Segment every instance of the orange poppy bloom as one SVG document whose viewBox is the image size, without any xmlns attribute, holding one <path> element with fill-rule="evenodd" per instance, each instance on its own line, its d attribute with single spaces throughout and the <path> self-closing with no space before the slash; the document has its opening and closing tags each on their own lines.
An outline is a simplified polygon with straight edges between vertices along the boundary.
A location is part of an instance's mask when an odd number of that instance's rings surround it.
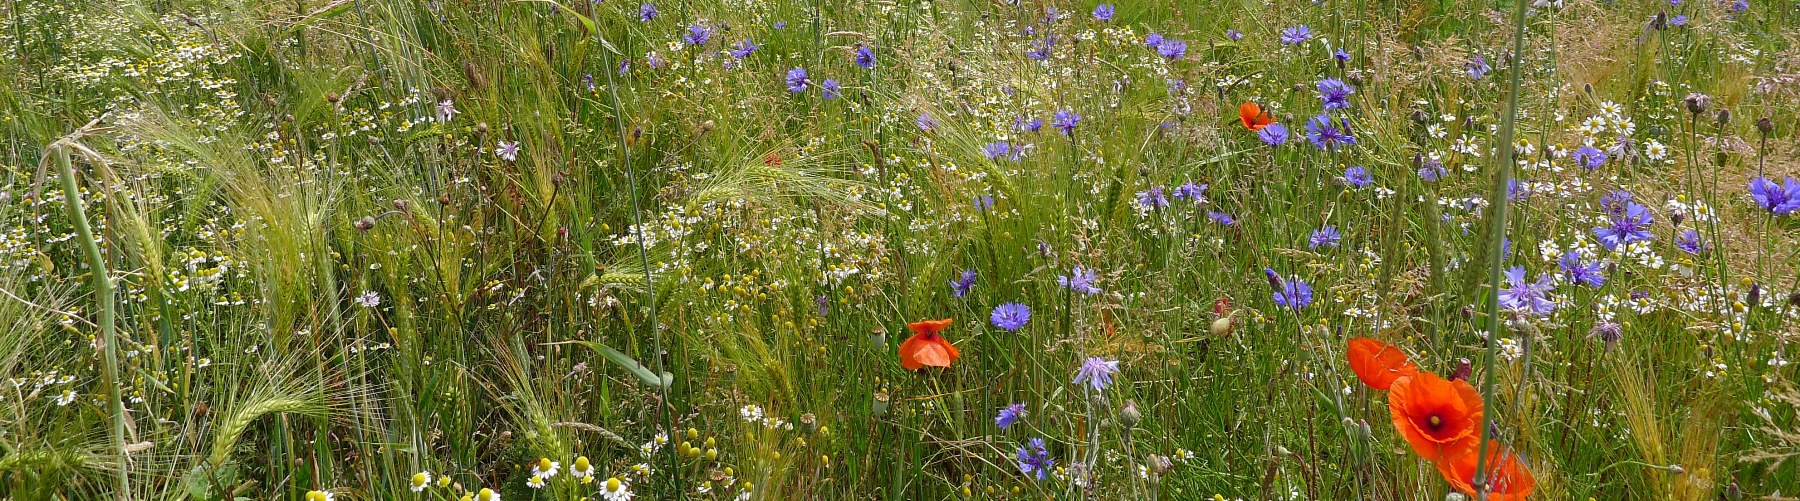
<svg viewBox="0 0 1800 501">
<path fill-rule="evenodd" d="M 1245 127 L 1252 131 L 1258 131 L 1270 124 L 1274 122 L 1272 116 L 1254 102 L 1245 102 L 1240 105 L 1239 117 Z"/>
<path fill-rule="evenodd" d="M 908 370 L 917 370 L 924 366 L 949 367 L 960 355 L 959 350 L 938 333 L 952 324 L 952 319 L 947 319 L 916 322 L 907 325 L 915 334 L 903 342 L 899 348 L 898 353 L 903 367 Z"/>
<path fill-rule="evenodd" d="M 1465 380 L 1446 380 L 1433 373 L 1421 371 L 1413 375 L 1401 377 L 1392 382 L 1388 399 L 1392 421 L 1400 434 L 1420 456 L 1432 461 L 1455 455 L 1475 445 L 1485 406 L 1477 390 Z"/>
<path fill-rule="evenodd" d="M 1349 340 L 1347 347 L 1347 356 L 1350 368 L 1363 383 L 1377 390 L 1388 390 L 1396 379 L 1418 373 L 1418 369 L 1403 352 L 1391 345 L 1373 339 L 1360 337 Z"/>
<path fill-rule="evenodd" d="M 1499 501 L 1522 501 L 1535 490 L 1535 480 L 1516 453 L 1498 444 L 1490 444 L 1486 466 L 1488 470 L 1487 482 L 1489 487 L 1487 499 Z M 1438 470 L 1455 489 L 1474 496 L 1473 480 L 1478 456 L 1473 446 L 1466 451 L 1437 463 Z"/>
</svg>

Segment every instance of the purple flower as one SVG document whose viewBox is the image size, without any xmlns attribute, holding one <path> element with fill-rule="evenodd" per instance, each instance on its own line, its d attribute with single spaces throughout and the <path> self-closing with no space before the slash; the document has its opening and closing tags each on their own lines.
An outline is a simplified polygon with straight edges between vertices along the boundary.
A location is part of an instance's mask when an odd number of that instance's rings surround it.
<svg viewBox="0 0 1800 501">
<path fill-rule="evenodd" d="M 1144 40 L 1144 44 L 1151 49 L 1158 49 L 1164 40 L 1163 36 L 1159 33 L 1155 33 L 1153 32 L 1146 36 Z"/>
<path fill-rule="evenodd" d="M 1040 118 L 1035 118 L 1017 117 L 1014 123 L 1014 130 L 1024 132 L 1039 132 L 1044 125 L 1044 120 Z"/>
<path fill-rule="evenodd" d="M 1162 188 L 1153 186 L 1146 190 L 1137 193 L 1137 201 L 1140 206 L 1154 210 L 1159 210 L 1167 207 L 1169 202 Z"/>
<path fill-rule="evenodd" d="M 1026 417 L 1028 413 L 1023 403 L 1014 403 L 1001 409 L 995 419 L 996 425 L 1003 430 Z"/>
<path fill-rule="evenodd" d="M 1009 332 L 1015 332 L 1024 327 L 1030 319 L 1031 315 L 1029 307 L 1023 304 L 1015 302 L 1008 302 L 995 307 L 990 314 L 990 321 L 996 327 Z"/>
<path fill-rule="evenodd" d="M 1308 245 L 1309 249 L 1316 249 L 1320 247 L 1337 247 L 1341 240 L 1341 234 L 1335 226 L 1327 225 L 1311 233 Z"/>
<path fill-rule="evenodd" d="M 1333 58 L 1342 63 L 1348 63 L 1352 59 L 1352 55 L 1340 47 L 1334 51 Z"/>
<path fill-rule="evenodd" d="M 1071 135 L 1081 119 L 1081 116 L 1067 109 L 1056 111 L 1052 119 L 1051 125 L 1056 128 L 1061 130 L 1065 136 Z"/>
<path fill-rule="evenodd" d="M 712 34 L 712 30 L 700 24 L 695 24 L 688 27 L 688 34 L 683 37 L 683 40 L 691 46 L 698 46 L 703 45 L 709 41 Z"/>
<path fill-rule="evenodd" d="M 914 123 L 922 131 L 930 131 L 936 128 L 938 122 L 927 113 L 921 113 Z"/>
<path fill-rule="evenodd" d="M 1232 41 L 1238 41 L 1244 38 L 1244 34 L 1236 29 L 1227 29 L 1225 34 L 1228 39 Z"/>
<path fill-rule="evenodd" d="M 1339 79 L 1333 78 L 1327 78 L 1317 82 L 1317 89 L 1324 109 L 1346 109 L 1350 107 L 1348 96 L 1354 92 L 1354 88 Z"/>
<path fill-rule="evenodd" d="M 1603 196 L 1600 201 L 1600 205 L 1603 211 L 1610 216 L 1616 217 L 1626 214 L 1627 205 L 1633 200 L 1632 194 L 1628 192 L 1620 190 L 1614 190 Z"/>
<path fill-rule="evenodd" d="M 1322 150 L 1336 150 L 1343 145 L 1355 145 L 1356 139 L 1350 132 L 1347 121 L 1341 120 L 1334 121 L 1329 115 L 1321 114 L 1306 122 L 1306 134 L 1309 140 L 1317 147 Z"/>
<path fill-rule="evenodd" d="M 821 82 L 820 86 L 822 90 L 823 97 L 828 100 L 836 98 L 840 96 L 840 85 L 835 79 L 827 78 Z"/>
<path fill-rule="evenodd" d="M 1016 461 L 1023 474 L 1028 477 L 1035 476 L 1037 480 L 1045 480 L 1054 468 L 1054 462 L 1047 449 L 1042 438 L 1033 438 L 1026 444 L 1021 445 L 1016 454 Z"/>
<path fill-rule="evenodd" d="M 1610 225 L 1592 229 L 1606 249 L 1614 250 L 1620 245 L 1646 240 L 1653 238 L 1648 228 L 1654 223 L 1647 209 L 1642 205 L 1628 202 L 1625 206 L 1624 213 L 1612 216 Z"/>
<path fill-rule="evenodd" d="M 1675 15 L 1669 22 L 1670 26 L 1679 27 L 1687 27 L 1689 23 L 1689 18 L 1685 15 Z"/>
<path fill-rule="evenodd" d="M 647 22 L 652 20 L 658 17 L 658 12 L 655 6 L 648 3 L 640 5 L 639 16 L 640 21 Z"/>
<path fill-rule="evenodd" d="M 1465 65 L 1465 69 L 1470 78 L 1475 79 L 1482 79 L 1492 68 L 1481 55 L 1474 55 Z"/>
<path fill-rule="evenodd" d="M 1501 291 L 1499 299 L 1500 306 L 1536 316 L 1546 315 L 1554 311 L 1557 305 L 1548 299 L 1547 295 L 1554 287 L 1555 277 L 1547 274 L 1541 274 L 1539 280 L 1532 282 L 1526 281 L 1526 273 L 1523 267 L 1515 266 L 1504 273 L 1508 287 Z"/>
<path fill-rule="evenodd" d="M 984 156 L 992 160 L 996 160 L 1008 154 L 1011 150 L 1011 146 L 1008 142 L 1002 141 L 997 141 L 986 144 L 981 150 Z"/>
<path fill-rule="evenodd" d="M 1093 391 L 1103 391 L 1112 384 L 1112 375 L 1118 372 L 1120 362 L 1116 360 L 1107 360 L 1101 357 L 1088 357 L 1079 368 L 1072 384 L 1078 385 L 1086 383 Z"/>
<path fill-rule="evenodd" d="M 1582 146 L 1573 153 L 1573 159 L 1580 165 L 1586 169 L 1591 170 L 1599 168 L 1606 162 L 1607 158 L 1606 153 L 1592 146 Z"/>
<path fill-rule="evenodd" d="M 1070 275 L 1065 276 L 1059 275 L 1057 284 L 1072 291 L 1090 295 L 1098 294 L 1103 291 L 1093 284 L 1098 275 L 1091 269 L 1085 269 L 1080 266 L 1074 266 Z"/>
<path fill-rule="evenodd" d="M 1268 278 L 1273 289 L 1272 299 L 1278 305 L 1296 310 L 1299 310 L 1309 305 L 1313 300 L 1313 290 L 1310 284 L 1304 281 L 1293 278 L 1284 279 L 1273 270 L 1265 268 L 1264 272 Z"/>
<path fill-rule="evenodd" d="M 963 270 L 957 280 L 952 281 L 950 284 L 953 290 L 953 296 L 960 298 L 965 296 L 974 287 L 977 277 L 977 273 L 973 270 Z"/>
<path fill-rule="evenodd" d="M 1676 238 L 1676 247 L 1681 250 L 1691 255 L 1697 255 L 1706 249 L 1698 232 L 1693 229 L 1687 229 Z"/>
<path fill-rule="evenodd" d="M 1372 177 L 1365 168 L 1360 166 L 1351 166 L 1346 169 L 1343 175 L 1343 182 L 1350 187 L 1358 189 L 1365 187 L 1372 183 Z"/>
<path fill-rule="evenodd" d="M 1749 8 L 1749 4 L 1748 0 L 1735 0 L 1729 7 L 1729 11 L 1734 14 L 1741 13 L 1745 11 Z"/>
<path fill-rule="evenodd" d="M 1430 160 L 1426 160 L 1418 170 L 1418 174 L 1423 181 L 1427 182 L 1435 182 L 1447 175 L 1447 171 L 1443 168 L 1441 163 L 1434 159 Z"/>
<path fill-rule="evenodd" d="M 1601 266 L 1599 262 L 1583 263 L 1575 250 L 1569 250 L 1562 255 L 1558 263 L 1567 282 L 1579 285 L 1585 285 L 1598 287 L 1604 284 L 1606 278 L 1601 272 Z"/>
<path fill-rule="evenodd" d="M 1184 58 L 1187 49 L 1187 45 L 1184 41 L 1172 39 L 1165 39 L 1156 47 L 1157 53 L 1166 59 L 1173 60 Z"/>
<path fill-rule="evenodd" d="M 1175 198 L 1189 200 L 1194 203 L 1202 203 L 1206 201 L 1204 194 L 1209 185 L 1197 185 L 1192 182 L 1186 182 L 1175 189 L 1173 194 Z"/>
<path fill-rule="evenodd" d="M 876 63 L 876 57 L 872 49 L 868 45 L 859 46 L 855 54 L 855 61 L 857 65 L 865 69 L 873 69 Z"/>
<path fill-rule="evenodd" d="M 758 47 L 751 39 L 745 39 L 734 46 L 729 52 L 732 57 L 736 59 L 742 59 L 748 56 L 755 51 Z"/>
<path fill-rule="evenodd" d="M 1782 186 L 1777 186 L 1767 178 L 1759 176 L 1749 183 L 1749 192 L 1758 205 L 1773 214 L 1778 215 L 1788 214 L 1800 208 L 1800 185 L 1791 176 L 1784 179 Z"/>
<path fill-rule="evenodd" d="M 786 83 L 788 90 L 796 94 L 803 92 L 808 88 L 808 78 L 807 71 L 803 68 L 796 67 L 788 71 L 786 75 Z"/>
<path fill-rule="evenodd" d="M 1222 212 L 1208 211 L 1207 214 L 1208 218 L 1215 223 L 1225 226 L 1233 226 L 1236 222 L 1235 218 L 1230 214 Z"/>
<path fill-rule="evenodd" d="M 776 21 L 771 24 L 771 27 L 776 30 L 780 30 L 784 29 L 787 25 L 787 21 L 783 20 L 779 20 L 781 21 Z"/>
<path fill-rule="evenodd" d="M 1051 50 L 1053 49 L 1055 41 L 1053 37 L 1047 35 L 1043 38 L 1033 43 L 1033 48 L 1027 51 L 1027 57 L 1034 60 L 1045 60 L 1049 58 Z"/>
<path fill-rule="evenodd" d="M 993 207 L 994 200 L 991 195 L 979 195 L 972 198 L 972 206 L 978 211 L 985 212 Z"/>
<path fill-rule="evenodd" d="M 1310 28 L 1306 25 L 1301 25 L 1284 29 L 1279 40 L 1285 44 L 1292 45 L 1301 44 L 1311 38 Z"/>
<path fill-rule="evenodd" d="M 1114 16 L 1115 10 L 1113 5 L 1109 3 L 1104 3 L 1095 7 L 1095 9 L 1091 12 L 1094 19 L 1104 22 L 1108 22 L 1112 20 Z"/>
<path fill-rule="evenodd" d="M 1289 131 L 1287 127 L 1280 123 L 1270 123 L 1257 132 L 1257 136 L 1261 141 L 1270 146 L 1279 146 L 1285 143 L 1289 137 Z"/>
</svg>

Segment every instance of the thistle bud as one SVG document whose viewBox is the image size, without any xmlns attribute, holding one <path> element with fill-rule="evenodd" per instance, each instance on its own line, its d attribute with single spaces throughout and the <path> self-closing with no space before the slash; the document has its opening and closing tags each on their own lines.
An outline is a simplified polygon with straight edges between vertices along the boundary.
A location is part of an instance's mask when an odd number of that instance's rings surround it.
<svg viewBox="0 0 1800 501">
<path fill-rule="evenodd" d="M 1770 117 L 1761 117 L 1756 123 L 1756 128 L 1762 135 L 1766 136 L 1772 133 L 1773 128 L 1773 124 Z"/>
<path fill-rule="evenodd" d="M 356 229 L 363 231 L 367 231 L 374 228 L 376 220 L 372 217 L 366 216 L 354 222 L 353 225 Z"/>
<path fill-rule="evenodd" d="M 396 210 L 404 212 L 408 210 L 410 206 L 410 201 L 405 199 L 394 199 L 391 203 L 392 207 Z"/>
<path fill-rule="evenodd" d="M 1696 92 L 1688 94 L 1683 100 L 1686 107 L 1691 113 L 1696 114 L 1704 113 L 1710 106 L 1710 97 L 1704 94 Z"/>
<path fill-rule="evenodd" d="M 342 96 L 335 92 L 330 92 L 332 93 L 327 93 L 324 97 L 327 102 L 334 105 L 340 102 Z"/>
<path fill-rule="evenodd" d="M 1128 429 L 1132 428 L 1141 421 L 1142 416 L 1135 401 L 1128 399 L 1119 414 L 1120 423 Z"/>
<path fill-rule="evenodd" d="M 1716 120 L 1719 125 L 1723 126 L 1729 123 L 1731 118 L 1731 113 L 1729 109 L 1721 108 L 1718 113 Z"/>
<path fill-rule="evenodd" d="M 1617 343 L 1622 337 L 1622 329 L 1620 324 L 1612 322 L 1603 322 L 1594 326 L 1590 331 L 1588 337 L 1598 339 L 1610 346 Z"/>
<path fill-rule="evenodd" d="M 1666 11 L 1660 10 L 1650 23 L 1652 28 L 1659 31 L 1666 30 L 1668 23 L 1668 17 Z"/>
</svg>

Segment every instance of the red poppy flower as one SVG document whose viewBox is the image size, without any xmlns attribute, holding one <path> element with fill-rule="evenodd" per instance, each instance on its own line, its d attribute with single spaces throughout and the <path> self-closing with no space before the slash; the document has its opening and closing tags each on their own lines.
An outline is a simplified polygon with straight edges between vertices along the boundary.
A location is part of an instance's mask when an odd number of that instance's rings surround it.
<svg viewBox="0 0 1800 501">
<path fill-rule="evenodd" d="M 1401 350 L 1391 345 L 1373 339 L 1360 337 L 1349 340 L 1347 347 L 1347 356 L 1350 368 L 1363 383 L 1377 390 L 1388 390 L 1396 379 L 1418 373 L 1418 369 Z"/>
<path fill-rule="evenodd" d="M 1490 444 L 1486 466 L 1488 473 L 1486 480 L 1490 489 L 1486 499 L 1500 501 L 1522 501 L 1535 490 L 1535 480 L 1516 453 L 1498 444 Z M 1472 446 L 1464 452 L 1437 462 L 1437 469 L 1450 484 L 1459 491 L 1474 495 L 1473 481 L 1478 455 Z"/>
<path fill-rule="evenodd" d="M 903 342 L 899 348 L 898 353 L 903 367 L 908 370 L 917 370 L 924 366 L 949 367 L 960 355 L 959 350 L 938 333 L 952 324 L 952 319 L 947 319 L 916 322 L 907 325 L 915 334 Z"/>
<path fill-rule="evenodd" d="M 1421 371 L 1413 375 L 1400 377 L 1392 382 L 1388 399 L 1392 421 L 1400 434 L 1420 456 L 1432 461 L 1453 456 L 1475 445 L 1483 415 L 1484 405 L 1480 395 L 1466 380 L 1446 380 L 1433 373 Z"/>
<path fill-rule="evenodd" d="M 1270 124 L 1274 122 L 1272 116 L 1264 110 L 1257 104 L 1253 102 L 1245 102 L 1240 105 L 1239 117 L 1245 127 L 1252 131 L 1258 131 Z"/>
</svg>

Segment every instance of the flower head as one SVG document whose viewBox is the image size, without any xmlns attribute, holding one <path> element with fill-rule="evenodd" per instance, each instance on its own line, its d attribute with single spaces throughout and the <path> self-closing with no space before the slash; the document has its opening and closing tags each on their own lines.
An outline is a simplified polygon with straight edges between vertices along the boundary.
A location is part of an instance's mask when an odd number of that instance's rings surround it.
<svg viewBox="0 0 1800 501">
<path fill-rule="evenodd" d="M 1107 360 L 1101 357 L 1088 357 L 1079 368 L 1073 382 L 1075 384 L 1087 384 L 1093 391 L 1103 391 L 1112 384 L 1112 375 L 1118 372 L 1119 360 Z"/>
<path fill-rule="evenodd" d="M 1099 294 L 1102 290 L 1093 284 L 1098 277 L 1094 269 L 1086 269 L 1078 265 L 1072 268 L 1071 275 L 1058 276 L 1058 285 L 1073 291 L 1089 295 Z"/>
<path fill-rule="evenodd" d="M 1499 300 L 1500 306 L 1513 310 L 1537 316 L 1547 315 L 1555 310 L 1556 304 L 1548 299 L 1547 294 L 1554 289 L 1555 277 L 1542 273 L 1538 281 L 1532 282 L 1526 280 L 1526 273 L 1523 267 L 1515 266 L 1505 272 L 1507 288 L 1501 291 Z"/>
<path fill-rule="evenodd" d="M 496 156 L 506 161 L 516 161 L 520 150 L 519 143 L 514 141 L 499 141 L 495 149 Z"/>
<path fill-rule="evenodd" d="M 658 17 L 658 10 L 653 4 L 645 3 L 640 6 L 639 13 L 639 17 L 640 21 L 647 22 L 652 20 Z"/>
<path fill-rule="evenodd" d="M 1336 120 L 1325 114 L 1321 114 L 1306 122 L 1306 134 L 1309 140 L 1317 147 L 1322 150 L 1337 150 L 1340 146 L 1356 144 L 1356 139 L 1350 132 L 1347 121 L 1340 119 Z"/>
<path fill-rule="evenodd" d="M 332 501 L 336 498 L 333 493 L 329 491 L 313 490 L 307 492 L 305 496 L 306 501 Z"/>
<path fill-rule="evenodd" d="M 1592 229 L 1606 249 L 1615 250 L 1618 246 L 1638 241 L 1649 240 L 1653 237 L 1649 230 L 1653 220 L 1647 209 L 1642 205 L 1632 202 L 1625 202 L 1623 213 L 1617 213 L 1611 216 L 1609 225 Z"/>
<path fill-rule="evenodd" d="M 1603 166 L 1607 159 L 1607 153 L 1592 146 L 1582 146 L 1573 153 L 1573 159 L 1584 168 L 1588 170 L 1593 170 Z"/>
<path fill-rule="evenodd" d="M 754 43 L 752 39 L 744 39 L 735 45 L 729 52 L 732 57 L 736 59 L 742 59 L 748 56 L 756 50 L 759 46 Z"/>
<path fill-rule="evenodd" d="M 1283 44 L 1294 45 L 1303 43 L 1312 37 L 1309 26 L 1305 25 L 1294 26 L 1283 30 L 1280 39 Z"/>
<path fill-rule="evenodd" d="M 952 319 L 945 319 L 910 323 L 907 327 L 915 333 L 902 343 L 898 352 L 903 367 L 908 370 L 918 370 L 924 366 L 949 367 L 960 355 L 959 350 L 939 334 L 952 323 Z"/>
<path fill-rule="evenodd" d="M 1486 469 L 1487 499 L 1498 501 L 1523 501 L 1535 490 L 1535 480 L 1516 452 L 1499 444 L 1490 444 L 1487 454 Z M 1444 458 L 1436 463 L 1439 473 L 1457 490 L 1473 496 L 1477 494 L 1473 484 L 1479 456 L 1477 447 L 1471 446 L 1456 455 Z"/>
<path fill-rule="evenodd" d="M 1280 146 L 1288 140 L 1289 136 L 1289 132 L 1285 125 L 1278 123 L 1271 123 L 1257 132 L 1257 137 L 1268 146 Z"/>
<path fill-rule="evenodd" d="M 1598 287 L 1604 284 L 1606 278 L 1601 272 L 1601 266 L 1599 262 L 1583 263 L 1578 253 L 1573 250 L 1568 250 L 1561 257 L 1558 264 L 1563 272 L 1566 281 L 1573 284 Z"/>
<path fill-rule="evenodd" d="M 1001 409 L 995 419 L 996 425 L 1003 430 L 1026 417 L 1028 413 L 1023 403 L 1014 403 Z"/>
<path fill-rule="evenodd" d="M 1676 240 L 1676 248 L 1691 255 L 1696 255 L 1704 251 L 1706 247 L 1697 231 L 1693 229 L 1687 229 L 1680 234 Z"/>
<path fill-rule="evenodd" d="M 1104 22 L 1108 22 L 1113 19 L 1115 12 L 1114 6 L 1109 3 L 1104 3 L 1095 7 L 1092 13 L 1094 19 Z"/>
<path fill-rule="evenodd" d="M 1051 123 L 1052 126 L 1062 131 L 1065 136 L 1071 135 L 1081 120 L 1081 116 L 1068 109 L 1058 110 L 1053 116 Z"/>
<path fill-rule="evenodd" d="M 974 287 L 977 277 L 977 273 L 973 270 L 963 270 L 959 275 L 957 279 L 951 282 L 953 296 L 960 298 L 965 296 Z"/>
<path fill-rule="evenodd" d="M 1238 41 L 1244 38 L 1244 34 L 1238 30 L 1234 29 L 1227 29 L 1225 34 L 1228 40 L 1234 41 Z"/>
<path fill-rule="evenodd" d="M 710 39 L 712 34 L 712 30 L 704 25 L 698 24 L 688 26 L 688 33 L 683 37 L 683 41 L 692 46 L 698 46 L 706 44 Z"/>
<path fill-rule="evenodd" d="M 786 85 L 790 92 L 797 94 L 805 91 L 808 85 L 808 76 L 807 71 L 803 68 L 796 67 L 788 71 L 786 75 Z"/>
<path fill-rule="evenodd" d="M 1304 281 L 1293 278 L 1283 278 L 1273 270 L 1265 268 L 1264 273 L 1273 289 L 1272 300 L 1278 305 L 1296 310 L 1306 307 L 1313 301 L 1313 290 L 1311 285 Z"/>
<path fill-rule="evenodd" d="M 1149 209 L 1158 210 L 1165 208 L 1170 204 L 1162 188 L 1153 186 L 1146 190 L 1137 193 L 1137 201 L 1139 206 Z"/>
<path fill-rule="evenodd" d="M 578 456 L 571 466 L 569 472 L 571 476 L 577 479 L 585 479 L 594 475 L 594 470 L 591 461 L 585 456 Z"/>
<path fill-rule="evenodd" d="M 820 83 L 822 94 L 825 99 L 835 99 L 840 96 L 840 86 L 839 82 L 831 78 L 827 78 Z"/>
<path fill-rule="evenodd" d="M 1205 184 L 1196 184 L 1190 181 L 1182 184 L 1175 189 L 1172 195 L 1177 199 L 1181 199 L 1188 200 L 1195 203 L 1204 203 L 1206 200 L 1205 193 L 1209 186 Z"/>
<path fill-rule="evenodd" d="M 1372 177 L 1364 167 L 1358 166 L 1353 166 L 1346 168 L 1343 177 L 1343 182 L 1350 187 L 1359 189 L 1367 186 L 1372 183 Z"/>
<path fill-rule="evenodd" d="M 1176 60 L 1184 57 L 1187 50 L 1187 45 L 1185 41 L 1165 38 L 1156 48 L 1159 55 L 1169 60 Z"/>
<path fill-rule="evenodd" d="M 1327 78 L 1319 81 L 1316 85 L 1324 109 L 1346 109 L 1350 107 L 1347 97 L 1355 91 L 1353 87 L 1339 79 L 1333 78 Z"/>
<path fill-rule="evenodd" d="M 855 61 L 857 65 L 865 69 L 873 69 L 876 63 L 876 57 L 871 47 L 863 45 L 858 47 L 855 53 Z"/>
<path fill-rule="evenodd" d="M 601 497 L 607 501 L 629 501 L 634 495 L 630 490 L 628 482 L 617 477 L 611 477 L 601 484 Z"/>
<path fill-rule="evenodd" d="M 1022 473 L 1028 477 L 1034 477 L 1039 480 L 1046 479 L 1055 466 L 1043 439 L 1035 438 L 1021 445 L 1016 454 L 1016 462 Z"/>
<path fill-rule="evenodd" d="M 922 131 L 930 131 L 936 128 L 938 122 L 928 113 L 922 113 L 915 119 L 914 124 Z"/>
<path fill-rule="evenodd" d="M 1493 69 L 1481 55 L 1474 55 L 1465 65 L 1465 70 L 1471 79 L 1481 79 Z"/>
<path fill-rule="evenodd" d="M 429 472 L 421 471 L 413 475 L 410 480 L 410 490 L 415 493 L 422 492 L 429 487 L 431 480 L 431 476 Z"/>
<path fill-rule="evenodd" d="M 1273 117 L 1258 104 L 1252 101 L 1246 101 L 1240 105 L 1239 112 L 1239 117 L 1244 127 L 1252 131 L 1259 131 L 1273 123 Z M 1285 141 L 1285 129 L 1282 136 Z"/>
<path fill-rule="evenodd" d="M 1399 433 L 1422 458 L 1432 461 L 1452 457 L 1475 445 L 1482 420 L 1484 409 L 1480 394 L 1465 379 L 1446 380 L 1430 372 L 1419 371 L 1412 375 L 1396 378 L 1389 387 L 1388 403 L 1392 421 Z"/>
<path fill-rule="evenodd" d="M 1031 315 L 1029 307 L 1023 304 L 1015 302 L 1008 302 L 995 307 L 991 312 L 990 321 L 996 327 L 1011 332 L 1015 332 L 1024 327 L 1030 319 Z"/>
<path fill-rule="evenodd" d="M 538 461 L 532 464 L 531 471 L 533 475 L 542 477 L 547 479 L 554 477 L 560 468 L 560 463 L 552 461 L 547 458 L 540 458 Z"/>
<path fill-rule="evenodd" d="M 1749 185 L 1750 194 L 1757 204 L 1769 212 L 1776 215 L 1782 215 L 1790 213 L 1800 208 L 1800 184 L 1791 177 L 1784 178 L 1782 186 L 1777 186 L 1767 178 L 1759 176 L 1753 179 Z"/>
<path fill-rule="evenodd" d="M 1379 390 L 1388 390 L 1400 378 L 1418 374 L 1418 369 L 1400 349 L 1377 340 L 1359 337 L 1351 339 L 1347 344 L 1347 354 L 1348 364 L 1360 381 L 1372 388 Z"/>
<path fill-rule="evenodd" d="M 1327 225 L 1311 233 L 1308 245 L 1309 249 L 1316 249 L 1320 247 L 1337 247 L 1341 239 L 1341 234 L 1335 226 Z"/>
</svg>

